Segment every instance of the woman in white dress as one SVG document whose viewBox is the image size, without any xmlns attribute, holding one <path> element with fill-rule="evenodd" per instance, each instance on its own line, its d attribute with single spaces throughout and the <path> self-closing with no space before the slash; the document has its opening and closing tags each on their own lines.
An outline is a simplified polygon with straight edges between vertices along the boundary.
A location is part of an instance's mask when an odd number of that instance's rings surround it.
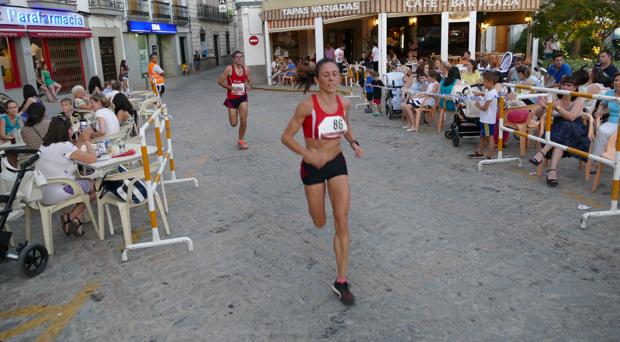
<svg viewBox="0 0 620 342">
<path fill-rule="evenodd" d="M 73 134 L 71 123 L 62 114 L 51 119 L 47 133 L 39 150 L 41 155 L 36 167 L 47 178 L 68 178 L 76 181 L 85 193 L 89 193 L 91 201 L 95 199 L 94 181 L 85 179 L 76 179 L 77 161 L 92 163 L 97 160 L 96 152 L 93 150 L 90 138 L 92 132 L 89 128 L 80 134 L 80 138 L 75 144 L 71 142 L 70 138 Z M 77 236 L 84 235 L 82 231 L 84 204 L 79 203 L 70 212 L 62 215 L 61 220 L 63 230 L 67 236 L 72 233 Z M 73 189 L 67 185 L 61 184 L 49 184 L 44 186 L 42 190 L 43 196 L 42 202 L 47 205 L 51 205 L 67 199 L 73 196 Z M 85 151 L 79 149 L 84 145 Z"/>
</svg>

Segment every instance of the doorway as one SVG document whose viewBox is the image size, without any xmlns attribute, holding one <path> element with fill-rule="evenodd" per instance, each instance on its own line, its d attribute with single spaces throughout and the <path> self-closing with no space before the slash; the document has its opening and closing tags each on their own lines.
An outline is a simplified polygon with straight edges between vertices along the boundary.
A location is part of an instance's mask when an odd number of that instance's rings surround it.
<svg viewBox="0 0 620 342">
<path fill-rule="evenodd" d="M 216 62 L 216 66 L 218 66 L 220 65 L 220 61 L 219 44 L 219 35 L 215 35 L 213 36 L 214 46 L 214 51 Z"/>
<path fill-rule="evenodd" d="M 186 59 L 186 38 L 184 37 L 179 37 L 179 44 L 181 59 L 181 64 L 186 64 L 187 60 Z"/>
<path fill-rule="evenodd" d="M 112 80 L 116 80 L 117 78 L 116 62 L 114 50 L 114 38 L 110 37 L 99 37 L 99 41 L 101 56 L 101 60 L 103 72 L 104 81 Z"/>
<path fill-rule="evenodd" d="M 71 39 L 67 38 L 61 39 L 50 39 L 30 38 L 33 62 L 38 62 L 47 66 L 51 76 L 54 80 L 62 86 L 62 93 L 69 92 L 74 85 L 85 85 L 80 40 L 78 39 Z"/>
</svg>

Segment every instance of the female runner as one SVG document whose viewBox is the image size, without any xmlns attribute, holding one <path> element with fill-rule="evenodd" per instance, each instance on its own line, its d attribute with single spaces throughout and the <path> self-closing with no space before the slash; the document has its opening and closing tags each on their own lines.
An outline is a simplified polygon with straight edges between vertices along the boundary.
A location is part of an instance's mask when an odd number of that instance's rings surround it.
<svg viewBox="0 0 620 342">
<path fill-rule="evenodd" d="M 349 288 L 346 276 L 348 263 L 349 245 L 348 217 L 350 194 L 346 162 L 341 150 L 341 137 L 346 138 L 358 159 L 363 153 L 350 128 L 347 113 L 350 102 L 342 99 L 336 94 L 341 80 L 338 66 L 332 59 L 323 59 L 317 63 L 315 69 L 309 68 L 302 71 L 297 78 L 298 86 L 307 92 L 313 83 L 317 83 L 320 88 L 319 93 L 306 98 L 298 105 L 281 138 L 282 143 L 294 152 L 303 157 L 300 174 L 304 187 L 309 212 L 315 226 L 321 229 L 326 223 L 325 200 L 326 187 L 332 204 L 335 230 L 333 242 L 337 266 L 337 277 L 332 287 L 344 305 L 353 305 L 355 298 Z M 295 141 L 294 136 L 302 126 L 305 139 L 305 148 Z"/>
</svg>

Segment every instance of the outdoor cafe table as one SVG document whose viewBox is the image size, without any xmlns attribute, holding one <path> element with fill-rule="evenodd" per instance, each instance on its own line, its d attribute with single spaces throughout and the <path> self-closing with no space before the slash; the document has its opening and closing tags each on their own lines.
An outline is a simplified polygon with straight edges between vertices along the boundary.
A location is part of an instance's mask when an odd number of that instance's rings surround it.
<svg viewBox="0 0 620 342">
<path fill-rule="evenodd" d="M 78 164 L 84 167 L 86 172 L 87 171 L 91 173 L 80 175 L 80 177 L 94 179 L 101 178 L 109 171 L 116 170 L 118 166 L 127 163 L 138 161 L 142 159 L 141 150 L 141 144 L 126 144 L 126 150 L 128 151 L 132 149 L 136 152 L 133 155 L 115 158 L 109 157 L 99 157 L 97 161 L 93 163 L 88 163 L 77 161 Z M 147 145 L 147 151 L 148 155 L 155 154 L 157 150 L 156 146 Z"/>
</svg>

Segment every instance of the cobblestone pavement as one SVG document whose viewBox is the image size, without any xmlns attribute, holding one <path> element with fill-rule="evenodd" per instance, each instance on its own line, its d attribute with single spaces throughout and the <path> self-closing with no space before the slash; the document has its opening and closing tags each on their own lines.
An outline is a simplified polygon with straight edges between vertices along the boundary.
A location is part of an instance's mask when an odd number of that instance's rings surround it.
<svg viewBox="0 0 620 342">
<path fill-rule="evenodd" d="M 353 308 L 344 308 L 329 289 L 335 277 L 331 219 L 324 230 L 315 230 L 307 213 L 303 190 L 298 174 L 299 158 L 282 147 L 278 137 L 302 94 L 260 91 L 250 94 L 249 151 L 235 150 L 236 131 L 229 127 L 223 103 L 223 91 L 214 84 L 218 70 L 171 81 L 165 99 L 174 115 L 173 128 L 178 175 L 199 178 L 200 189 L 187 184 L 168 185 L 172 236 L 190 236 L 196 249 L 189 253 L 182 244 L 130 252 L 127 264 L 120 261 L 122 236 L 117 218 L 117 234 L 99 241 L 89 226 L 83 238 L 65 238 L 54 216 L 56 253 L 45 272 L 35 279 L 22 279 L 13 263 L 0 265 L 0 311 L 24 308 L 28 317 L 0 316 L 0 334 L 20 330 L 9 341 L 32 341 L 38 336 L 56 336 L 57 341 L 279 341 L 331 340 L 338 341 L 503 341 L 507 340 L 592 341 L 620 340 L 620 219 L 592 219 L 589 230 L 578 229 L 579 203 L 602 209 L 608 207 L 611 173 L 607 167 L 600 190 L 592 195 L 575 160 L 562 160 L 559 188 L 548 189 L 543 179 L 531 175 L 532 166 L 496 165 L 477 171 L 476 162 L 465 158 L 474 148 L 477 140 L 468 140 L 458 149 L 426 125 L 420 133 L 404 133 L 399 121 L 363 113 L 362 109 L 351 111 L 352 126 L 367 155 L 357 160 L 344 144 L 352 184 L 350 280 L 358 301 Z M 136 209 L 131 213 L 135 237 L 145 242 L 150 237 L 145 209 Z M 42 326 L 32 322 L 44 310 L 36 305 L 61 306 Z M 23 239 L 21 224 L 13 224 L 18 240 Z M 517 152 L 517 142 L 512 139 L 508 154 Z M 40 229 L 35 229 L 34 240 L 42 241 Z"/>
</svg>

